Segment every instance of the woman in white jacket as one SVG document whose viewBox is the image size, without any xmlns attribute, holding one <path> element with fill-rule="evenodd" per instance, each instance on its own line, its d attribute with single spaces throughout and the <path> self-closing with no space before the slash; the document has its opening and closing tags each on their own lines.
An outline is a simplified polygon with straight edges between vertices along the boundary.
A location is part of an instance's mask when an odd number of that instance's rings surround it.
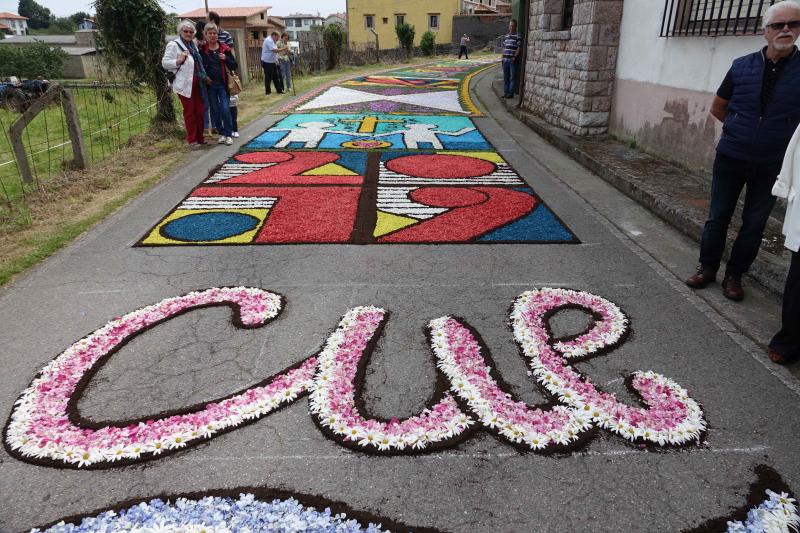
<svg viewBox="0 0 800 533">
<path fill-rule="evenodd" d="M 162 67 L 166 70 L 173 73 L 175 77 L 172 83 L 172 90 L 179 96 L 183 109 L 183 113 L 188 143 L 193 147 L 198 147 L 207 143 L 204 138 L 204 121 L 205 109 L 203 95 L 205 81 L 206 77 L 194 39 L 195 31 L 195 26 L 191 21 L 186 20 L 179 22 L 178 29 L 179 38 L 167 43 L 162 60 Z"/>
<path fill-rule="evenodd" d="M 792 257 L 783 297 L 782 328 L 771 340 L 767 354 L 773 362 L 783 364 L 800 360 L 800 193 L 800 143 L 800 126 L 793 135 L 786 152 L 782 168 L 772 192 L 775 196 L 787 199 L 787 206 L 783 229 L 785 237 L 785 247 L 791 251 Z"/>
</svg>

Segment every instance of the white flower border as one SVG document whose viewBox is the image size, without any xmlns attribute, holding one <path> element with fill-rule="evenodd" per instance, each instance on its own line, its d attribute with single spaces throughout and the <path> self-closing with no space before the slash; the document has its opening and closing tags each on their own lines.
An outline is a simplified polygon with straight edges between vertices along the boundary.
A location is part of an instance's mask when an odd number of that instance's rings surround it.
<svg viewBox="0 0 800 533">
<path fill-rule="evenodd" d="M 76 425 L 69 416 L 69 403 L 86 372 L 135 335 L 178 314 L 203 306 L 234 304 L 241 327 L 258 327 L 277 317 L 283 304 L 279 295 L 255 287 L 212 288 L 166 299 L 115 319 L 74 344 L 46 366 L 16 402 L 5 431 L 5 446 L 16 455 L 33 462 L 54 463 L 72 467 L 111 466 L 120 461 L 133 462 L 185 447 L 264 416 L 310 392 L 309 411 L 323 429 L 340 443 L 371 453 L 410 453 L 447 446 L 463 438 L 477 421 L 514 444 L 545 451 L 574 444 L 595 425 L 632 440 L 657 445 L 681 445 L 699 438 L 706 426 L 700 407 L 679 384 L 655 372 L 635 372 L 630 382 L 649 406 L 646 410 L 621 404 L 613 395 L 602 392 L 567 363 L 611 348 L 624 338 L 629 321 L 615 304 L 586 292 L 545 288 L 524 293 L 516 299 L 510 317 L 514 335 L 530 365 L 530 374 L 562 403 L 545 411 L 516 401 L 497 384 L 472 331 L 453 316 L 430 321 L 430 344 L 439 369 L 449 382 L 451 391 L 417 415 L 404 420 L 366 419 L 357 409 L 355 399 L 359 371 L 387 312 L 371 305 L 349 309 L 319 353 L 241 393 L 203 405 L 196 410 L 133 423 L 90 428 Z M 579 307 L 599 317 L 588 331 L 571 340 L 553 342 L 546 323 L 548 314 L 567 307 Z M 456 399 L 470 411 L 465 414 Z"/>
</svg>

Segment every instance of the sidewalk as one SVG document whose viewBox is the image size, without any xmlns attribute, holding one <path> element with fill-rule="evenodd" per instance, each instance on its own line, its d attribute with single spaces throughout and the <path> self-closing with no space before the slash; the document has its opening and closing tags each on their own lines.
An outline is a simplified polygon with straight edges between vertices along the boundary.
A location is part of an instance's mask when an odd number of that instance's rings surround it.
<svg viewBox="0 0 800 533">
<path fill-rule="evenodd" d="M 491 87 L 501 103 L 517 118 L 550 143 L 683 233 L 699 243 L 706 219 L 710 197 L 710 179 L 627 146 L 608 135 L 587 137 L 576 136 L 549 124 L 533 114 L 516 106 L 516 101 L 499 98 L 502 94 L 502 78 L 495 78 Z M 782 294 L 791 256 L 784 249 L 780 221 L 771 217 L 764 236 L 761 250 L 749 273 L 750 277 L 773 293 Z M 725 253 L 727 257 L 741 221 L 741 204 L 733 220 Z"/>
</svg>

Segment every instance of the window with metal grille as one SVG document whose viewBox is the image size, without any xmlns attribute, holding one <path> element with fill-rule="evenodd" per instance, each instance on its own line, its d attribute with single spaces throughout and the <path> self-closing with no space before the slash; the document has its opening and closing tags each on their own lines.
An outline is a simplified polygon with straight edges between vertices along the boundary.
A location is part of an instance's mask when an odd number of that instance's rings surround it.
<svg viewBox="0 0 800 533">
<path fill-rule="evenodd" d="M 683 36 L 705 36 L 748 35 L 757 34 L 762 31 L 762 14 L 777 0 L 665 0 L 665 4 L 660 35 L 664 37 Z"/>
<path fill-rule="evenodd" d="M 567 30 L 571 28 L 573 21 L 574 0 L 564 0 L 564 9 L 562 19 L 562 30 Z"/>
</svg>

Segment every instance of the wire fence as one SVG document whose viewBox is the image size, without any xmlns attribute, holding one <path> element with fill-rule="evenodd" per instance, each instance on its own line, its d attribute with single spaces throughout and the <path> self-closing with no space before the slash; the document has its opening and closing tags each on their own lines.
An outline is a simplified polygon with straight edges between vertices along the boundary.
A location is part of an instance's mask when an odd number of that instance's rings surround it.
<svg viewBox="0 0 800 533">
<path fill-rule="evenodd" d="M 62 104 L 63 95 L 59 94 L 47 107 L 36 115 L 23 131 L 23 142 L 33 176 L 33 183 L 24 183 L 15 159 L 8 128 L 21 116 L 28 104 L 23 97 L 4 100 L 0 106 L 0 198 L 5 201 L 0 205 L 0 217 L 8 214 L 23 205 L 32 192 L 46 190 L 49 183 L 65 175 L 73 158 L 71 143 Z M 94 164 L 106 159 L 124 146 L 133 137 L 147 131 L 156 111 L 155 96 L 147 89 L 119 83 L 64 83 L 63 87 L 70 92 L 76 105 L 88 162 Z"/>
</svg>

